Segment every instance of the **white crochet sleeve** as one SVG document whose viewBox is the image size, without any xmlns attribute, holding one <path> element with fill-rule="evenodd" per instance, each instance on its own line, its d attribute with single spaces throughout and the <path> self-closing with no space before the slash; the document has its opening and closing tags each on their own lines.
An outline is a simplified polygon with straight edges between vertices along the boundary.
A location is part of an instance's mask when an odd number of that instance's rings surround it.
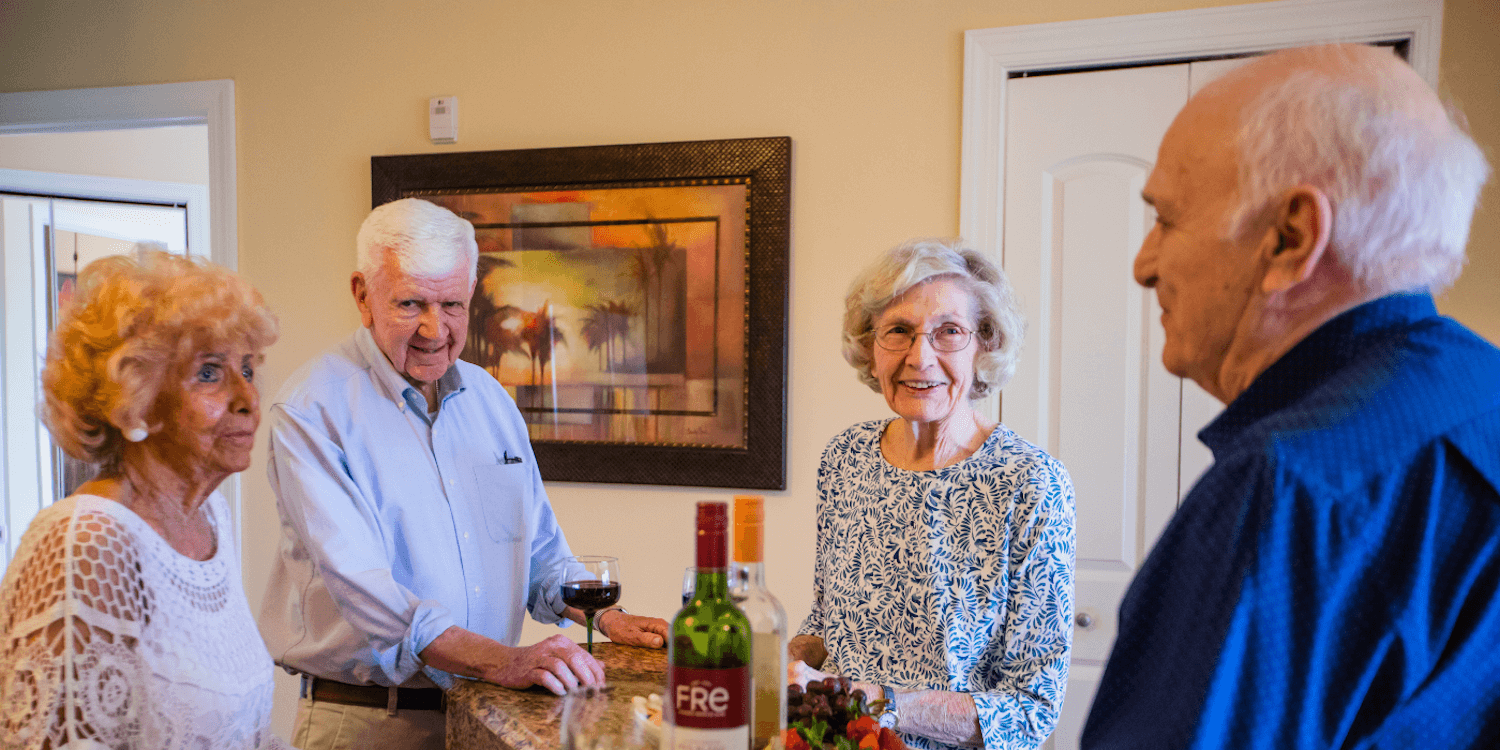
<svg viewBox="0 0 1500 750">
<path fill-rule="evenodd" d="M 72 512 L 72 504 L 64 502 L 44 510 L 25 536 L 0 590 L 0 740 L 5 748 L 31 749 L 105 746 L 113 748 L 135 747 L 145 735 L 143 722 L 150 723 L 147 692 L 151 674 L 141 655 L 140 633 L 153 614 L 152 596 L 143 579 L 138 550 L 124 527 L 113 517 L 93 511 Z"/>
</svg>

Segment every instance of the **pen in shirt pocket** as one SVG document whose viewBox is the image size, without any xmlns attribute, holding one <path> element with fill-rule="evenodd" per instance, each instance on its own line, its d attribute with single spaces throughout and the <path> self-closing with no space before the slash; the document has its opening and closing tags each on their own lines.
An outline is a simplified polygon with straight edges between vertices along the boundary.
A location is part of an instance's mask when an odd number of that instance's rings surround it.
<svg viewBox="0 0 1500 750">
<path fill-rule="evenodd" d="M 513 457 L 507 450 L 503 450 L 502 453 L 503 459 L 503 463 L 507 465 L 522 463 L 522 457 L 518 455 Z"/>
</svg>

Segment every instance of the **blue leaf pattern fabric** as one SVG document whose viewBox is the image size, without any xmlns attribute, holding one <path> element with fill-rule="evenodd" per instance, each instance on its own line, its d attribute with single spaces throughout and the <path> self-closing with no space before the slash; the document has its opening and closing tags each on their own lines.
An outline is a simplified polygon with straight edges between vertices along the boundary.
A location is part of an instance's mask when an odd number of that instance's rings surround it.
<svg viewBox="0 0 1500 750">
<path fill-rule="evenodd" d="M 880 439 L 890 419 L 855 425 L 830 441 L 819 467 L 814 603 L 798 634 L 821 636 L 830 656 L 823 669 L 859 680 L 907 688 L 971 693 L 987 750 L 1038 748 L 1055 727 L 1066 686 L 1072 631 L 1075 513 L 1072 485 L 1062 464 L 1000 424 L 976 453 L 958 464 L 933 471 L 906 471 L 890 465 L 880 453 Z M 902 740 L 919 750 L 946 750 L 952 746 L 902 731 Z"/>
</svg>

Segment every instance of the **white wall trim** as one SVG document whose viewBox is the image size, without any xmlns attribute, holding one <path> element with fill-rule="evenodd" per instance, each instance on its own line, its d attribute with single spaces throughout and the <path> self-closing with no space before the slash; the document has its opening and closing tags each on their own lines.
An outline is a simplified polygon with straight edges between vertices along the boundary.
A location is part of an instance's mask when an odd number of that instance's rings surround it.
<svg viewBox="0 0 1500 750">
<path fill-rule="evenodd" d="M 965 58 L 960 213 L 960 232 L 972 245 L 1002 261 L 1005 121 L 1004 117 L 1007 82 L 1012 73 L 1199 58 L 1252 52 L 1331 41 L 1356 42 L 1408 40 L 1411 66 L 1436 88 L 1442 20 L 1442 0 L 1280 0 L 1275 2 L 967 31 L 965 35 Z"/>
<path fill-rule="evenodd" d="M 185 205 L 187 214 L 187 237 L 190 254 L 208 257 L 212 245 L 210 238 L 210 190 L 203 185 L 86 175 L 47 173 L 24 170 L 0 169 L 0 190 L 63 197 L 93 198 L 132 202 L 167 203 Z"/>
<path fill-rule="evenodd" d="M 237 220 L 234 91 L 232 79 L 195 82 L 37 92 L 0 93 L 0 135 L 9 134 L 89 131 L 200 124 L 207 126 L 209 169 L 208 213 L 206 221 L 211 259 L 231 269 L 237 268 Z M 194 221 L 190 214 L 190 232 Z"/>
</svg>

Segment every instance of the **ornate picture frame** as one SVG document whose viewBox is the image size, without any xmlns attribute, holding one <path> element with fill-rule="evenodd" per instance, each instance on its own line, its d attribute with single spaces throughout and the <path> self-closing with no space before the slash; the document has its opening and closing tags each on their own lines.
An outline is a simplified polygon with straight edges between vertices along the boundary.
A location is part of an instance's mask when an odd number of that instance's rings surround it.
<svg viewBox="0 0 1500 750">
<path fill-rule="evenodd" d="M 506 386 L 526 418 L 542 476 L 547 481 L 602 482 L 780 490 L 785 488 L 786 361 L 791 139 L 765 138 L 371 157 L 372 205 L 413 196 L 444 205 L 474 223 L 482 255 L 463 358 L 486 369 Z"/>
</svg>

